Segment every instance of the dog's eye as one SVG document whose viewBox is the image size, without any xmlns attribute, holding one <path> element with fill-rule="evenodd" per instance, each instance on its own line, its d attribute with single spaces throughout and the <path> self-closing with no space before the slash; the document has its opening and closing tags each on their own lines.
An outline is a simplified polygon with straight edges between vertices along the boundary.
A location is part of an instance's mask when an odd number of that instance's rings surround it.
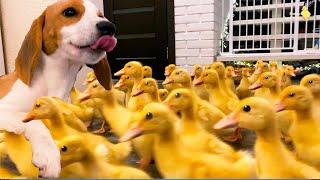
<svg viewBox="0 0 320 180">
<path fill-rule="evenodd" d="M 72 7 L 71 7 L 69 8 L 68 8 L 63 11 L 63 15 L 66 17 L 73 17 L 77 15 L 77 11 Z"/>
<path fill-rule="evenodd" d="M 99 86 L 97 84 L 92 84 L 94 85 L 91 87 L 96 88 Z"/>
<path fill-rule="evenodd" d="M 131 77 L 126 77 L 127 80 L 131 79 L 129 78 Z"/>
<path fill-rule="evenodd" d="M 180 93 L 176 93 L 175 96 L 176 98 L 180 98 L 181 94 Z"/>
<path fill-rule="evenodd" d="M 65 146 L 64 145 L 61 149 L 62 152 L 67 152 L 68 150 L 69 149 Z"/>
<path fill-rule="evenodd" d="M 289 97 L 294 97 L 295 95 L 295 93 L 291 93 L 290 92 Z"/>
<path fill-rule="evenodd" d="M 128 67 L 129 68 L 131 68 L 130 64 Z"/>
<path fill-rule="evenodd" d="M 207 77 L 210 75 L 208 74 L 204 75 Z"/>
<path fill-rule="evenodd" d="M 146 119 L 149 120 L 151 120 L 153 118 L 153 114 L 150 112 L 149 111 L 146 115 Z"/>
<path fill-rule="evenodd" d="M 312 84 L 314 82 L 311 80 L 307 83 Z"/>
<path fill-rule="evenodd" d="M 264 78 L 266 79 L 266 80 L 270 78 L 268 76 Z"/>
<path fill-rule="evenodd" d="M 41 104 L 40 103 L 36 103 L 35 106 L 36 108 L 40 108 L 41 106 Z"/>
<path fill-rule="evenodd" d="M 249 105 L 245 105 L 243 108 L 243 111 L 246 112 L 250 112 L 251 111 L 251 107 Z"/>
</svg>

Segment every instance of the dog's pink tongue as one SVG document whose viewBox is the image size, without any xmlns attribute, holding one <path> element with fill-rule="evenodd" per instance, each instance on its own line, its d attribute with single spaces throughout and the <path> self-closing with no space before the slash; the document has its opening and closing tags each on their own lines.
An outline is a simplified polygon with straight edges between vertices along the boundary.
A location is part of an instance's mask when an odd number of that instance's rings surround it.
<svg viewBox="0 0 320 180">
<path fill-rule="evenodd" d="M 101 37 L 94 43 L 96 44 L 91 45 L 91 49 L 95 50 L 100 49 L 105 51 L 108 52 L 112 51 L 115 47 L 117 43 L 117 39 L 114 36 L 106 35 Z"/>
</svg>

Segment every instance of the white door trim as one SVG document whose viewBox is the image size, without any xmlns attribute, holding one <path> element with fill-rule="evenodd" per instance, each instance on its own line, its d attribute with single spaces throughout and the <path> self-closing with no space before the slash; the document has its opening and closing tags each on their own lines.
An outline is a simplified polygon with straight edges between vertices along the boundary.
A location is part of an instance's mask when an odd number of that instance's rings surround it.
<svg viewBox="0 0 320 180">
<path fill-rule="evenodd" d="M 0 27 L 0 76 L 5 75 L 5 63 L 3 49 L 3 44 L 1 30 L 1 25 Z"/>
</svg>

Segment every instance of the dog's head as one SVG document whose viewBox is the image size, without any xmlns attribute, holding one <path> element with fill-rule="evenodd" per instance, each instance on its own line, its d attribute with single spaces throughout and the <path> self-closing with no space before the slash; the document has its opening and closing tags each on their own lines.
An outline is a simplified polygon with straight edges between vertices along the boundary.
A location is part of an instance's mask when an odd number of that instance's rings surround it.
<svg viewBox="0 0 320 180">
<path fill-rule="evenodd" d="M 117 41 L 114 36 L 115 32 L 115 25 L 110 22 L 103 15 L 89 0 L 60 0 L 47 8 L 40 17 L 35 20 L 23 43 L 16 60 L 16 72 L 18 76 L 25 84 L 30 85 L 33 72 L 37 65 L 42 52 L 49 56 L 53 56 L 57 58 L 67 59 L 79 63 L 91 65 L 95 71 L 98 79 L 107 89 L 111 89 L 110 68 L 106 59 L 106 53 L 112 51 L 116 45 Z"/>
</svg>

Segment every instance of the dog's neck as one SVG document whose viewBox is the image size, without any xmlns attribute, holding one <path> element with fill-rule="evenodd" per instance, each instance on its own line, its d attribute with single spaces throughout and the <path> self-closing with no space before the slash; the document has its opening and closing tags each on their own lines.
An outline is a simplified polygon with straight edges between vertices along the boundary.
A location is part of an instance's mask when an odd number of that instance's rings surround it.
<svg viewBox="0 0 320 180">
<path fill-rule="evenodd" d="M 40 68 L 42 72 L 41 74 L 45 79 L 45 83 L 47 87 L 48 93 L 47 91 L 47 96 L 57 97 L 61 98 L 65 100 L 69 97 L 70 92 L 76 80 L 77 74 L 83 65 L 84 64 L 69 59 L 65 59 L 57 54 L 53 54 L 49 56 L 44 53 L 42 53 L 42 67 Z"/>
</svg>

